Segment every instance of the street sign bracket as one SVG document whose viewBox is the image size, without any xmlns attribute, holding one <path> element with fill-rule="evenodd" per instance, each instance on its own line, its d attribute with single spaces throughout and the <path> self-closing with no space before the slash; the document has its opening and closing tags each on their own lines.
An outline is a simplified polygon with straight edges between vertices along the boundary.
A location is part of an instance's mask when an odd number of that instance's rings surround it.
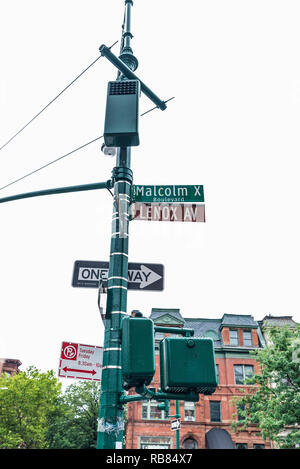
<svg viewBox="0 0 300 469">
<path fill-rule="evenodd" d="M 107 288 L 103 286 L 103 280 L 101 279 L 99 280 L 98 297 L 98 306 L 102 321 L 105 326 L 105 316 L 104 309 L 101 305 L 101 294 L 106 294 L 107 292 Z"/>
</svg>

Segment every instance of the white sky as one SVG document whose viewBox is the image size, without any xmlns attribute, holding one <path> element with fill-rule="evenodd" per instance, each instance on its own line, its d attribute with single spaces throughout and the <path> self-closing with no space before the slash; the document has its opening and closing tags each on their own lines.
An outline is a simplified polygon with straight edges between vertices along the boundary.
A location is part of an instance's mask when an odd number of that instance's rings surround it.
<svg viewBox="0 0 300 469">
<path fill-rule="evenodd" d="M 163 292 L 128 292 L 128 311 L 139 309 L 148 316 L 152 307 L 179 308 L 183 316 L 217 318 L 225 313 L 250 314 L 258 321 L 267 314 L 290 315 L 300 322 L 299 267 L 299 192 L 300 56 L 299 1 L 192 0 L 185 2 L 170 0 L 135 1 L 132 13 L 133 50 L 139 61 L 138 76 L 164 100 L 176 96 L 164 112 L 157 110 L 140 119 L 140 146 L 132 149 L 132 166 L 135 184 L 204 184 L 207 223 L 130 222 L 130 262 L 162 263 L 165 267 L 165 288 Z M 91 192 L 51 196 L 1 204 L 0 293 L 0 357 L 21 359 L 23 370 L 32 364 L 42 370 L 57 369 L 61 342 L 69 341 L 102 346 L 104 329 L 97 309 L 97 290 L 71 287 L 74 260 L 109 260 L 112 200 L 107 190 Z M 7 140 L 99 55 L 100 44 L 110 45 L 120 39 L 124 0 L 109 0 L 30 0 L 2 1 L 0 23 L 1 64 L 0 87 L 0 145 Z M 103 57 L 57 101 L 0 153 L 0 187 L 103 134 L 107 82 L 116 78 L 115 68 Z M 0 192 L 0 197 L 34 190 L 109 180 L 115 161 L 102 155 L 99 142 Z M 141 113 L 154 106 L 144 95 L 141 100 Z M 119 44 L 112 50 L 118 55 Z"/>
</svg>

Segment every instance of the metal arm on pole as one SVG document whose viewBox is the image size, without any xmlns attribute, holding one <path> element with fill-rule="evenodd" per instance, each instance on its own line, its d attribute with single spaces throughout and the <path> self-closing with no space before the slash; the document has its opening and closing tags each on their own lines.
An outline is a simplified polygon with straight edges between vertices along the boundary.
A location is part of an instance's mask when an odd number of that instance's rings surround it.
<svg viewBox="0 0 300 469">
<path fill-rule="evenodd" d="M 105 181 L 107 182 L 94 183 L 83 185 L 79 185 L 73 186 L 48 189 L 37 191 L 25 193 L 18 194 L 0 199 L 0 203 L 4 203 L 7 202 L 26 198 L 30 198 L 40 196 L 57 194 L 64 193 L 72 192 L 85 191 L 99 189 L 109 189 L 113 186 L 111 180 Z"/>
<path fill-rule="evenodd" d="M 187 337 L 190 337 L 194 335 L 194 331 L 193 329 L 185 328 L 167 327 L 159 326 L 154 326 L 155 332 L 157 332 L 170 333 L 183 335 Z"/>
<path fill-rule="evenodd" d="M 132 71 L 125 63 L 114 55 L 107 46 L 101 45 L 99 49 L 102 55 L 108 59 L 115 67 L 125 75 L 128 79 L 139 80 L 141 85 L 141 90 L 156 106 L 162 110 L 165 110 L 167 107 L 164 101 L 161 100 L 158 96 L 153 93 L 151 89 L 146 86 Z"/>
<path fill-rule="evenodd" d="M 192 392 L 188 394 L 182 394 L 178 395 L 175 393 L 166 393 L 159 390 L 157 391 L 153 388 L 147 388 L 143 385 L 135 388 L 137 395 L 120 395 L 120 403 L 124 403 L 143 400 L 154 400 L 158 401 L 171 400 L 176 400 L 180 397 L 181 400 L 186 400 L 192 402 L 199 402 L 199 394 Z"/>
</svg>

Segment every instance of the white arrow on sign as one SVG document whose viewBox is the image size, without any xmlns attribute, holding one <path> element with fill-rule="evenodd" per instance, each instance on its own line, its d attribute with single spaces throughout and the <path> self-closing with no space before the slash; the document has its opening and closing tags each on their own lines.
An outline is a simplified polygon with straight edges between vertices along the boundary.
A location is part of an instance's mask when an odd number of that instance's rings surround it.
<svg viewBox="0 0 300 469">
<path fill-rule="evenodd" d="M 128 273 L 128 281 L 132 283 L 139 283 L 141 289 L 146 287 L 150 285 L 158 280 L 162 278 L 162 276 L 153 271 L 149 268 L 143 265 L 141 265 L 141 269 L 139 270 L 129 270 Z"/>
<path fill-rule="evenodd" d="M 160 264 L 128 262 L 128 276 L 121 279 L 128 281 L 128 289 L 144 291 L 159 291 L 163 290 L 164 276 L 164 266 Z M 116 287 L 114 283 L 110 284 L 110 280 L 114 280 L 114 276 L 109 280 L 109 263 L 102 261 L 76 261 L 74 265 L 73 277 L 72 282 L 72 286 L 79 287 L 86 287 L 99 288 L 99 281 L 101 281 L 104 288 Z"/>
<path fill-rule="evenodd" d="M 176 419 L 176 420 L 171 421 L 171 430 L 179 430 L 181 427 L 181 421 L 180 419 Z"/>
</svg>

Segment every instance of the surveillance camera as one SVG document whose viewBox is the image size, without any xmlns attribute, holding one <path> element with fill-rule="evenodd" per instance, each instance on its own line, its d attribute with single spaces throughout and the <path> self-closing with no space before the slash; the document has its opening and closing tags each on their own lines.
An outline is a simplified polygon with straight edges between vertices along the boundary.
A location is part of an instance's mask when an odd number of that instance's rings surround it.
<svg viewBox="0 0 300 469">
<path fill-rule="evenodd" d="M 101 151 L 105 154 L 103 155 L 109 156 L 111 157 L 116 156 L 117 150 L 117 148 L 115 147 L 108 147 L 103 143 L 101 147 Z"/>
</svg>

